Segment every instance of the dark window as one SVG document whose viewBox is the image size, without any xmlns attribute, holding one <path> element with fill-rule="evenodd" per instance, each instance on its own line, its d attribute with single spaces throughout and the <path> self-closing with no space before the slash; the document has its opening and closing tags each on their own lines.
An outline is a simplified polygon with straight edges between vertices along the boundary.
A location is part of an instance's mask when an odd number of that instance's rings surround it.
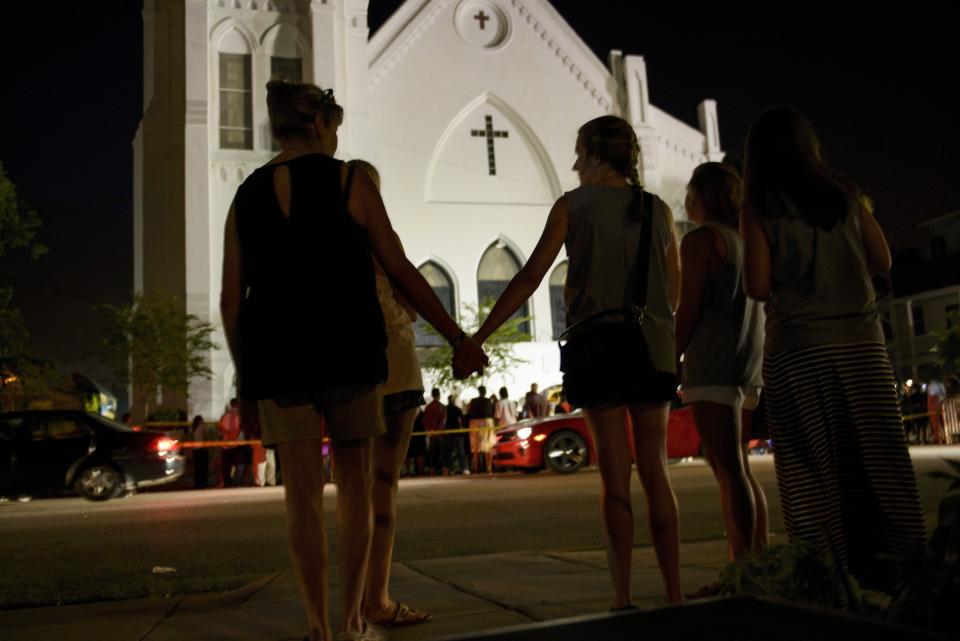
<svg viewBox="0 0 960 641">
<path fill-rule="evenodd" d="M 929 245 L 930 244 L 931 257 L 936 258 L 941 257 L 946 255 L 946 238 L 942 236 L 931 238 Z"/>
<path fill-rule="evenodd" d="M 50 440 L 62 440 L 82 437 L 90 435 L 82 423 L 75 419 L 65 416 L 57 416 L 34 421 L 31 426 L 31 440 L 37 441 Z"/>
<path fill-rule="evenodd" d="M 298 83 L 302 82 L 302 59 L 294 57 L 282 57 L 276 56 L 271 58 L 271 78 L 276 79 L 282 79 L 294 83 Z"/>
<path fill-rule="evenodd" d="M 496 301 L 504 291 L 512 278 L 519 270 L 520 266 L 519 262 L 512 252 L 501 242 L 497 242 L 488 249 L 481 259 L 478 271 L 478 301 L 482 304 L 486 301 Z M 511 318 L 529 317 L 529 302 L 525 301 L 521 307 Z M 517 329 L 527 334 L 531 333 L 530 321 L 524 321 Z"/>
<path fill-rule="evenodd" d="M 567 274 L 568 263 L 564 261 L 555 268 L 550 276 L 549 285 L 549 290 L 551 306 L 551 315 L 553 335 L 554 340 L 559 339 L 560 335 L 567 327 L 567 321 L 564 295 L 564 291 Z"/>
<path fill-rule="evenodd" d="M 911 309 L 914 332 L 914 336 L 921 336 L 926 334 L 923 308 L 918 305 L 913 305 Z"/>
<path fill-rule="evenodd" d="M 302 59 L 294 57 L 283 57 L 275 56 L 271 58 L 271 79 L 282 79 L 289 82 L 298 83 L 302 83 Z M 280 150 L 279 144 L 270 134 L 272 150 Z"/>
<path fill-rule="evenodd" d="M 447 312 L 452 318 L 456 319 L 454 293 L 452 282 L 448 275 L 440 266 L 433 262 L 428 262 L 419 267 L 420 272 L 431 286 Z M 444 339 L 428 328 L 428 323 L 419 317 L 415 324 L 416 342 L 417 346 L 424 347 L 433 347 L 442 345 Z"/>
<path fill-rule="evenodd" d="M 220 89 L 220 148 L 239 149 L 253 149 L 251 58 L 250 54 L 237 54 L 219 53 Z"/>
</svg>

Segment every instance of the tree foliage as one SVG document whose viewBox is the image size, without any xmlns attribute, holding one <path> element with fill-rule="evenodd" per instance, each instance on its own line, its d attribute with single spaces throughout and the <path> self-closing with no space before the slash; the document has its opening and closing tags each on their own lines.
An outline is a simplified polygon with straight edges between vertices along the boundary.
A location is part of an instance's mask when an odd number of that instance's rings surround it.
<svg viewBox="0 0 960 641">
<path fill-rule="evenodd" d="M 516 366 L 527 362 L 515 355 L 513 347 L 515 343 L 531 340 L 531 336 L 522 330 L 522 326 L 531 320 L 532 316 L 513 316 L 490 336 L 484 344 L 484 349 L 489 359 L 489 365 L 480 373 L 475 373 L 463 381 L 454 380 L 451 364 L 453 355 L 453 348 L 445 341 L 441 341 L 441 346 L 430 348 L 420 365 L 433 376 L 435 385 L 446 388 L 459 384 L 481 385 L 491 376 L 507 374 Z M 494 301 L 486 298 L 479 307 L 465 303 L 461 312 L 461 327 L 468 336 L 474 334 L 480 327 L 491 311 Z M 427 331 L 435 335 L 440 336 L 431 326 L 426 325 Z"/>
<path fill-rule="evenodd" d="M 46 377 L 52 368 L 51 362 L 27 352 L 28 331 L 19 310 L 14 305 L 12 288 L 0 281 L 0 391 L 4 407 L 10 407 L 15 397 L 42 392 L 46 387 Z M 47 248 L 35 240 L 42 223 L 39 215 L 19 198 L 15 187 L 0 165 L 0 258 L 5 258 L 13 250 L 28 250 L 34 259 L 47 252 Z M 4 269 L 0 274 L 5 281 L 10 273 Z"/>
<path fill-rule="evenodd" d="M 158 389 L 187 393 L 191 380 L 198 378 L 209 379 L 212 373 L 208 364 L 209 351 L 218 348 L 211 338 L 214 326 L 185 311 L 183 304 L 177 296 L 155 290 L 145 294 L 136 294 L 131 305 L 118 305 L 103 304 L 98 307 L 105 321 L 105 329 L 98 346 L 98 355 L 102 363 L 112 371 L 115 381 L 120 384 L 130 384 L 144 402 L 145 414 L 149 412 L 151 402 Z"/>
<path fill-rule="evenodd" d="M 47 247 L 36 241 L 36 237 L 42 223 L 38 213 L 25 204 L 18 196 L 14 184 L 9 180 L 0 162 L 0 257 L 4 257 L 10 250 L 19 249 L 28 249 L 34 259 L 47 252 Z"/>
</svg>

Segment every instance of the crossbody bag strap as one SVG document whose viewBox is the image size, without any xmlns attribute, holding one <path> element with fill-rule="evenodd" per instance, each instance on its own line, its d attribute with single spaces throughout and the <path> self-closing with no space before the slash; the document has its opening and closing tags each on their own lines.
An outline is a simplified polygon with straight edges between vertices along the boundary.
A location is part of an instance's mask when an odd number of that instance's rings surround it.
<svg viewBox="0 0 960 641">
<path fill-rule="evenodd" d="M 641 229 L 637 259 L 637 277 L 633 307 L 631 311 L 635 321 L 642 322 L 646 307 L 647 297 L 649 266 L 652 259 L 651 245 L 652 241 L 653 213 L 653 196 L 649 192 L 641 191 Z"/>
</svg>

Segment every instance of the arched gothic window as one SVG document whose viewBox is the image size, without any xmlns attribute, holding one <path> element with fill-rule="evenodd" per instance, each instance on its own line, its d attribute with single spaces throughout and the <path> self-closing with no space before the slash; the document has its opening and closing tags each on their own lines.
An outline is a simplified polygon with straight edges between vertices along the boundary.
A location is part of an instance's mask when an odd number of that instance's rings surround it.
<svg viewBox="0 0 960 641">
<path fill-rule="evenodd" d="M 446 271 L 434 261 L 428 261 L 419 267 L 420 272 L 430 285 L 440 300 L 448 314 L 453 318 L 457 318 L 455 307 L 455 295 L 452 281 Z M 416 345 L 420 347 L 432 347 L 443 344 L 443 339 L 435 333 L 428 330 L 426 321 L 419 317 L 415 325 Z"/>
<path fill-rule="evenodd" d="M 478 299 L 481 304 L 489 300 L 496 301 L 504 291 L 512 278 L 520 270 L 520 263 L 518 259 L 502 241 L 498 241 L 488 248 L 481 259 L 478 270 Z M 525 301 L 521 307 L 512 318 L 529 317 L 529 301 Z M 517 328 L 524 333 L 531 334 L 530 321 L 526 321 Z"/>
<path fill-rule="evenodd" d="M 567 321 L 564 295 L 564 291 L 567 275 L 568 265 L 568 261 L 564 261 L 554 268 L 549 280 L 549 291 L 551 306 L 551 313 L 553 336 L 554 340 L 558 340 L 560 335 L 567 328 Z"/>
<path fill-rule="evenodd" d="M 297 40 L 297 33 L 291 28 L 281 24 L 271 43 L 269 52 L 270 60 L 270 79 L 282 79 L 294 83 L 303 83 L 303 55 Z M 269 131 L 269 122 L 266 127 L 268 138 L 272 143 L 272 148 L 277 151 L 280 145 L 273 139 Z"/>
<path fill-rule="evenodd" d="M 252 68 L 250 46 L 242 34 L 234 28 L 223 34 L 218 47 L 219 63 L 219 113 L 220 147 L 228 149 L 253 149 Z"/>
</svg>

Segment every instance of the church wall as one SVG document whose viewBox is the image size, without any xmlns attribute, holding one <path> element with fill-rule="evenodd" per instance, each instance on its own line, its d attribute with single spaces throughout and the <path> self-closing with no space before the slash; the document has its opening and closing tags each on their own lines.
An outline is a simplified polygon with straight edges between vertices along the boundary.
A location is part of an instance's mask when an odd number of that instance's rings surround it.
<svg viewBox="0 0 960 641">
<path fill-rule="evenodd" d="M 405 31 L 375 37 L 369 46 L 370 68 L 359 74 L 356 55 L 366 37 L 366 0 L 337 0 L 329 3 L 289 0 L 146 0 L 144 15 L 152 36 L 145 41 L 145 116 L 135 144 L 135 175 L 140 177 L 135 195 L 136 282 L 185 295 L 188 310 L 213 323 L 222 348 L 209 355 L 214 380 L 197 382 L 191 390 L 191 412 L 217 417 L 232 393 L 233 369 L 220 326 L 219 299 L 224 220 L 236 189 L 249 174 L 272 157 L 265 98 L 271 54 L 301 57 L 304 79 L 334 89 L 346 112 L 338 158 L 365 157 L 381 169 L 385 204 L 410 258 L 417 265 L 432 259 L 446 267 L 455 283 L 458 305 L 477 303 L 477 268 L 488 246 L 501 241 L 523 263 L 533 250 L 555 198 L 578 185 L 572 167 L 576 130 L 587 120 L 628 106 L 619 84 L 554 11 L 537 0 L 411 0 L 400 11 L 419 8 L 430 11 L 414 20 L 414 34 L 399 49 L 382 43 L 409 37 Z M 694 167 L 703 160 L 704 137 L 699 131 L 647 104 L 642 127 L 646 140 L 655 141 L 653 185 L 682 220 L 683 188 Z M 253 149 L 221 149 L 219 142 L 219 47 L 252 55 Z M 515 397 L 533 381 L 545 386 L 559 383 L 557 347 L 553 343 L 548 274 L 529 302 L 536 341 L 517 346 L 517 355 L 529 361 L 503 380 L 490 379 L 488 388 L 506 384 Z M 492 42 L 464 34 L 479 6 L 508 26 Z M 493 131 L 509 134 L 493 139 L 497 173 L 488 175 L 486 140 L 472 133 L 484 129 L 487 114 Z M 470 14 L 456 13 L 469 4 Z"/>
<path fill-rule="evenodd" d="M 467 42 L 449 25 L 456 20 L 457 3 L 448 3 L 408 50 L 379 75 L 376 64 L 371 72 L 370 114 L 381 147 L 374 161 L 382 169 L 384 202 L 411 258 L 417 265 L 434 255 L 452 268 L 461 303 L 477 303 L 476 273 L 483 252 L 500 237 L 515 245 L 519 259 L 524 262 L 537 242 L 554 199 L 578 184 L 572 169 L 576 129 L 589 119 L 603 114 L 612 99 L 602 91 L 593 96 L 561 59 L 566 53 L 547 46 L 540 23 L 529 23 L 511 6 L 501 3 L 510 23 L 510 35 L 501 47 L 490 52 Z M 447 193 L 464 193 L 463 202 L 430 202 L 428 190 L 430 163 L 450 123 L 472 102 L 481 97 L 481 87 L 518 116 L 544 153 L 530 162 L 543 162 L 545 173 L 554 177 L 554 184 L 521 193 L 517 203 L 498 193 L 509 189 L 509 176 L 464 175 L 462 184 L 444 185 Z M 483 114 L 494 113 L 494 129 L 506 128 L 511 138 L 495 140 L 498 168 L 512 153 L 527 156 L 515 122 L 504 121 L 495 105 L 479 104 L 467 127 L 483 128 Z M 552 341 L 549 292 L 546 279 L 531 300 L 537 340 Z M 475 157 L 486 163 L 483 139 L 473 139 Z"/>
</svg>

